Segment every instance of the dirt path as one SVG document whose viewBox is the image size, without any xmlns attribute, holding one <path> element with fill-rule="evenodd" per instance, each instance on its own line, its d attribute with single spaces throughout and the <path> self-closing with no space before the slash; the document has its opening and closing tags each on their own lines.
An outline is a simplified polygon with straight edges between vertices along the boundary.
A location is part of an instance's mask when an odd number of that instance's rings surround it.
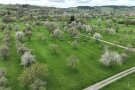
<svg viewBox="0 0 135 90">
<path fill-rule="evenodd" d="M 130 74 L 135 72 L 135 67 L 131 67 L 133 68 L 128 69 L 117 74 L 108 78 L 93 85 L 92 85 L 85 89 L 83 90 L 98 90 L 110 84 L 111 83 L 116 81 Z"/>
<path fill-rule="evenodd" d="M 130 49 L 127 47 L 116 44 L 103 40 L 99 39 L 98 41 L 111 45 L 116 46 L 123 49 L 128 49 L 132 51 L 135 51 L 135 49 Z M 86 35 L 80 34 L 82 36 L 88 37 L 92 39 L 94 39 L 94 38 Z"/>
</svg>

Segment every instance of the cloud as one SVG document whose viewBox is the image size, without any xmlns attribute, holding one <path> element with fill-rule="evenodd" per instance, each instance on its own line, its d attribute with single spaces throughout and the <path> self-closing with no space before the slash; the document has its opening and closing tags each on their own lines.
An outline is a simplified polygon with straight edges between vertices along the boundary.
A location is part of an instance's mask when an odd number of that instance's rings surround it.
<svg viewBox="0 0 135 90">
<path fill-rule="evenodd" d="M 111 5 L 122 5 L 131 6 L 135 6 L 135 0 L 0 0 L 0 3 L 7 4 L 17 4 L 15 3 L 20 4 L 30 4 L 34 5 L 47 6 L 64 7 L 69 7 L 84 6 L 96 6 Z"/>
<path fill-rule="evenodd" d="M 65 0 L 47 0 L 50 2 L 65 2 Z"/>
</svg>

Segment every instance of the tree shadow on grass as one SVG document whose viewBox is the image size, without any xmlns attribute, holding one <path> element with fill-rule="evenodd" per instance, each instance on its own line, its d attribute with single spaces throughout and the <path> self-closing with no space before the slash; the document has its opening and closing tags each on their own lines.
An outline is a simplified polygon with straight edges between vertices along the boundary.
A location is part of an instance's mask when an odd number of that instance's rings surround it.
<svg viewBox="0 0 135 90">
<path fill-rule="evenodd" d="M 79 74 L 79 70 L 76 68 L 67 67 L 66 69 L 67 69 L 68 74 Z"/>
</svg>

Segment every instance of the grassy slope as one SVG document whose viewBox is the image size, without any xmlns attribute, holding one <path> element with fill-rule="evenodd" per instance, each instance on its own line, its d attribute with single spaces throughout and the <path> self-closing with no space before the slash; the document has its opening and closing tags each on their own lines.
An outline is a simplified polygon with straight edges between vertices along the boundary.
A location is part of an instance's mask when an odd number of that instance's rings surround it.
<svg viewBox="0 0 135 90">
<path fill-rule="evenodd" d="M 48 38 L 49 36 L 48 33 L 44 27 L 44 29 L 40 29 L 43 27 L 39 27 L 39 29 L 37 28 L 34 33 L 35 33 L 34 37 L 33 37 L 32 41 L 28 42 L 27 44 L 29 47 L 34 49 L 34 53 L 37 57 L 40 62 L 45 63 L 47 63 L 49 68 L 50 68 L 51 74 L 53 78 L 53 80 L 51 79 L 49 83 L 51 83 L 51 87 L 49 84 L 48 85 L 49 90 L 70 90 L 75 89 L 73 90 L 81 89 L 87 85 L 89 85 L 105 78 L 114 74 L 115 73 L 130 67 L 135 65 L 135 64 L 132 63 L 133 61 L 130 63 L 126 61 L 125 62 L 123 66 L 119 67 L 113 67 L 109 69 L 107 69 L 100 64 L 99 61 L 99 60 L 102 50 L 98 48 L 100 47 L 101 43 L 96 43 L 95 41 L 91 40 L 87 43 L 86 44 L 82 42 L 80 44 L 77 50 L 72 49 L 72 47 L 66 42 L 69 40 L 65 41 L 53 40 L 50 38 L 49 37 L 47 42 L 47 43 L 44 44 L 40 41 L 35 38 L 37 33 L 44 33 Z M 66 63 L 66 58 L 67 60 L 68 56 L 73 55 L 71 54 L 78 56 L 80 61 L 80 63 L 77 67 L 77 70 L 73 71 L 71 71 L 67 68 Z M 58 44 L 60 48 L 59 53 L 58 55 L 52 55 L 48 48 L 49 44 L 53 44 L 52 43 Z M 132 55 L 130 56 L 132 57 L 127 60 L 132 60 L 131 58 L 135 57 L 134 55 Z M 116 48 L 116 50 L 121 51 L 121 49 Z M 111 49 L 115 49 L 114 47 L 110 46 Z M 92 55 L 94 56 L 90 56 L 90 53 L 94 54 Z M 37 31 L 38 30 L 40 31 Z"/>
<path fill-rule="evenodd" d="M 49 67 L 50 73 L 48 80 L 47 87 L 48 90 L 80 90 L 85 87 L 97 82 L 103 79 L 113 75 L 116 73 L 126 69 L 127 68 L 134 66 L 135 66 L 135 60 L 134 62 L 135 55 L 133 54 L 131 54 L 129 58 L 125 61 L 123 65 L 119 67 L 119 66 L 107 68 L 103 66 L 99 63 L 99 59 L 101 55 L 102 51 L 100 48 L 99 48 L 102 43 L 96 43 L 95 41 L 91 40 L 87 43 L 81 42 L 76 50 L 72 49 L 72 48 L 69 43 L 68 44 L 69 39 L 63 40 L 65 41 L 54 40 L 50 38 L 46 28 L 42 27 L 34 27 L 34 34 L 31 41 L 26 42 L 26 44 L 29 48 L 33 49 L 33 54 L 36 55 L 37 61 L 38 62 L 43 63 L 47 63 L 48 67 Z M 15 42 L 14 33 L 11 35 L 13 36 L 12 40 L 11 51 L 10 50 L 11 56 L 10 54 L 9 60 L 5 61 L 1 60 L 0 62 L 0 66 L 6 69 L 6 75 L 9 80 L 9 83 L 13 90 L 25 90 L 18 85 L 18 81 L 17 80 L 18 76 L 22 70 L 22 68 L 20 65 L 20 56 L 16 53 Z M 71 70 L 67 68 L 66 63 L 67 58 L 72 54 L 78 56 L 80 61 L 80 62 L 78 65 L 76 70 L 71 71 Z M 48 48 L 49 44 L 58 44 L 60 49 L 59 48 L 59 52 L 57 55 L 53 55 Z M 43 41 L 38 40 L 36 36 L 37 36 L 38 33 L 43 33 L 46 37 L 47 35 L 48 39 L 46 43 L 41 42 Z M 112 46 L 108 46 L 113 50 L 122 51 L 121 49 L 115 48 Z M 22 29 L 24 26 L 22 23 L 20 25 Z M 2 36 L 2 35 L 0 32 L 0 41 Z M 108 36 L 110 38 L 114 38 L 109 36 Z M 92 56 L 90 55 L 92 52 Z M 106 34 L 105 37 L 107 36 Z"/>
</svg>

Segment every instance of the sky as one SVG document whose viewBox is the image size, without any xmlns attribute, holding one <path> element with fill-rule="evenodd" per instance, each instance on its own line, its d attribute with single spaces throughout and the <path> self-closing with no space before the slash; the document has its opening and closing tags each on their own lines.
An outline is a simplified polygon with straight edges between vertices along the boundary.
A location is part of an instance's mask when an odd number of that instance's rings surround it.
<svg viewBox="0 0 135 90">
<path fill-rule="evenodd" d="M 119 5 L 124 6 L 122 5 L 127 6 L 135 6 L 135 0 L 0 0 L 0 3 L 3 4 L 28 4 L 42 6 L 50 6 L 64 8 L 72 7 L 81 6 L 97 6 L 112 5 Z"/>
</svg>

